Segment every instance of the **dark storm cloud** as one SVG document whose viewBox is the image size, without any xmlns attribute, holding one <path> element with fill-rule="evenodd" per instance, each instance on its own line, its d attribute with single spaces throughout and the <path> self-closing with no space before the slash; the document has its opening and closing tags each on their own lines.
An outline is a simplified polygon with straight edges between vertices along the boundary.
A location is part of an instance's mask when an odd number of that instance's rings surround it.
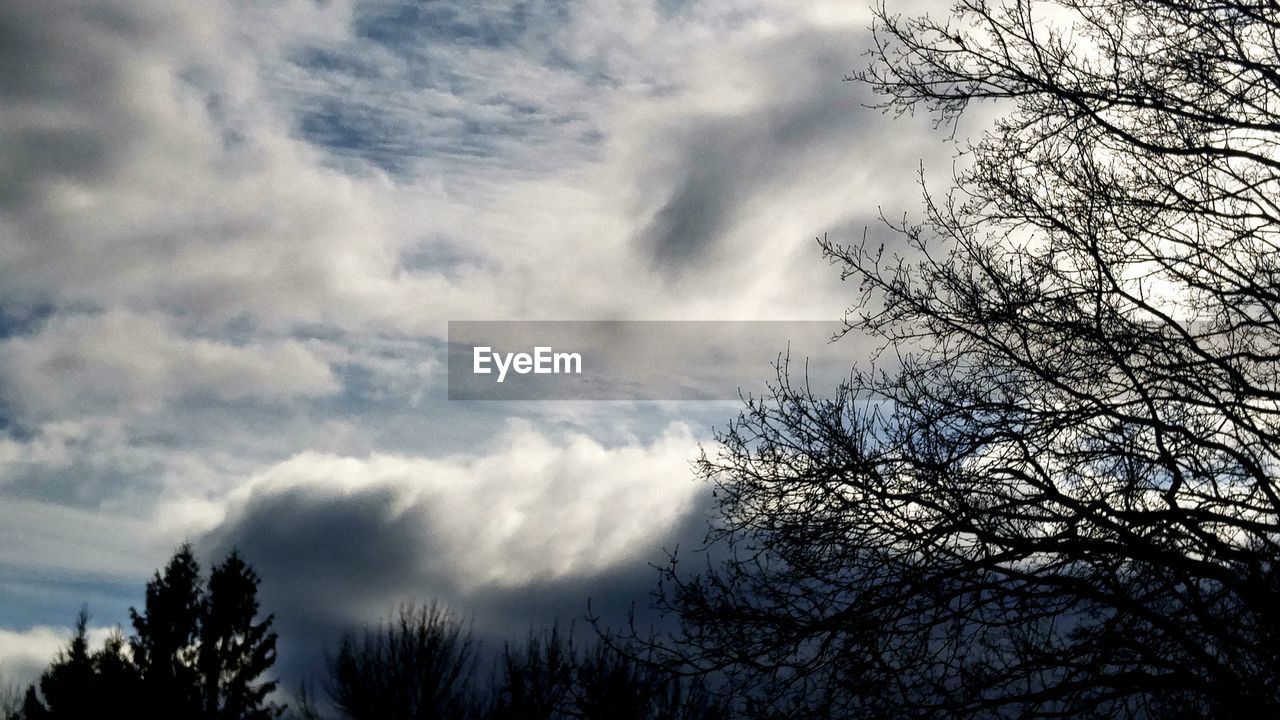
<svg viewBox="0 0 1280 720">
<path fill-rule="evenodd" d="M 329 495 L 298 488 L 257 498 L 233 524 L 216 529 L 204 542 L 218 555 L 234 547 L 241 549 L 271 581 L 265 591 L 282 614 L 305 616 L 315 621 L 345 617 L 363 602 L 392 593 L 407 581 L 430 577 L 429 558 L 421 552 L 419 529 L 428 519 L 413 511 L 395 512 L 396 493 L 390 488 L 375 488 L 344 495 Z"/>
<path fill-rule="evenodd" d="M 285 492 L 255 497 L 240 514 L 197 542 L 200 556 L 212 560 L 237 547 L 262 576 L 261 599 L 264 610 L 274 613 L 281 636 L 281 674 L 290 684 L 314 675 L 345 630 L 373 623 L 393 612 L 398 603 L 441 601 L 471 621 L 477 638 L 491 650 L 500 649 L 505 641 L 519 641 L 530 629 L 559 622 L 589 633 L 588 609 L 597 614 L 605 627 L 621 628 L 634 608 L 641 628 L 662 622 L 650 606 L 658 575 L 649 562 L 664 562 L 663 548 L 699 546 L 705 530 L 704 511 L 693 507 L 668 537 L 656 538 L 647 555 L 594 574 L 541 579 L 514 586 L 486 586 L 471 590 L 440 558 L 458 551 L 430 532 L 430 518 L 418 507 L 405 508 L 395 492 L 384 488 L 341 494 L 299 487 Z"/>
<path fill-rule="evenodd" d="M 786 38 L 785 60 L 764 67 L 776 89 L 764 106 L 747 113 L 696 120 L 677 136 L 672 188 L 648 224 L 637 233 L 635 241 L 657 268 L 676 278 L 692 266 L 712 260 L 751 202 L 763 199 L 819 172 L 835 158 L 846 157 L 850 150 L 870 141 L 886 126 L 861 106 L 868 100 L 860 87 L 841 80 L 858 58 L 847 49 L 859 46 L 845 34 L 816 34 Z M 836 175 L 824 181 L 838 184 L 844 180 Z M 767 53 L 776 59 L 776 47 Z"/>
<path fill-rule="evenodd" d="M 423 570 L 424 554 L 416 527 L 427 520 L 413 513 L 393 513 L 395 498 L 390 489 L 371 490 L 344 496 L 325 495 L 299 489 L 257 499 L 234 523 L 220 527 L 198 542 L 202 556 L 217 559 L 237 547 L 264 579 L 261 589 L 261 605 L 276 616 L 277 627 L 282 634 L 280 670 L 285 677 L 300 679 L 319 664 L 345 627 L 363 615 L 362 605 L 384 602 L 415 585 L 425 597 L 441 593 L 430 573 Z"/>
</svg>

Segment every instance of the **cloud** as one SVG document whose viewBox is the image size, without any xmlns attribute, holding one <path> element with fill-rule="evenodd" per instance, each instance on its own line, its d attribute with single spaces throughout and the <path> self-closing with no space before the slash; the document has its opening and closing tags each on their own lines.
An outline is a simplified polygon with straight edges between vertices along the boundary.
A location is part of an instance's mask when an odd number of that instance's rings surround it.
<svg viewBox="0 0 1280 720">
<path fill-rule="evenodd" d="M 5 401 L 31 419 L 64 418 L 103 412 L 126 413 L 151 410 L 176 397 L 233 401 L 250 399 L 269 402 L 297 396 L 312 397 L 335 393 L 340 387 L 328 365 L 300 342 L 286 340 L 238 346 L 206 339 L 182 337 L 174 333 L 161 319 L 113 311 L 98 315 L 66 315 L 51 319 L 36 334 L 11 337 L 0 342 L 0 375 Z"/>
<path fill-rule="evenodd" d="M 817 233 L 840 226 L 850 216 L 875 217 L 876 209 L 914 195 L 914 174 L 885 175 L 884 163 L 907 168 L 930 152 L 925 125 L 894 123 L 864 107 L 873 101 L 865 87 L 841 81 L 857 64 L 848 49 L 867 42 L 862 31 L 841 24 L 832 28 L 793 26 L 750 44 L 735 61 L 751 69 L 751 90 L 720 107 L 701 108 L 693 104 L 656 122 L 667 139 L 646 169 L 666 194 L 632 239 L 638 250 L 668 281 L 690 276 L 703 284 L 707 270 L 762 276 L 793 292 L 797 278 L 810 275 L 779 259 L 791 259 L 798 245 L 811 254 L 817 246 L 804 244 L 800 228 L 789 244 L 764 240 L 784 237 L 782 229 L 799 220 Z M 774 269 L 758 261 L 767 257 L 774 261 Z"/>
<path fill-rule="evenodd" d="M 459 455 L 438 459 L 376 454 L 365 457 L 348 457 L 305 452 L 261 472 L 240 490 L 228 521 L 218 533 L 229 537 L 299 531 L 307 535 L 294 548 L 307 546 L 311 533 L 381 548 L 377 537 L 400 533 L 407 553 L 431 549 L 424 568 L 399 567 L 400 571 L 442 573 L 463 590 L 485 586 L 518 586 L 538 579 L 597 573 L 652 548 L 656 539 L 666 536 L 686 514 L 699 487 L 691 478 L 688 463 L 697 449 L 688 427 L 675 423 L 651 444 L 609 448 L 582 434 L 569 433 L 557 442 L 525 423 L 514 423 L 493 452 L 482 455 Z M 328 514 L 328 508 L 350 506 L 354 525 L 382 524 L 376 532 L 317 532 L 342 519 Z M 390 553 L 398 566 L 405 559 Z M 368 567 L 362 554 L 356 564 Z"/>
<path fill-rule="evenodd" d="M 344 628 L 378 621 L 399 602 L 442 601 L 475 620 L 477 632 L 492 643 L 524 632 L 533 624 L 582 618 L 589 598 L 615 622 L 621 621 L 630 602 L 643 599 L 656 577 L 647 563 L 661 559 L 661 547 L 687 534 L 691 518 L 700 517 L 702 486 L 692 479 L 688 463 L 696 447 L 689 429 L 676 422 L 652 442 L 609 447 L 577 433 L 554 437 L 523 423 L 513 423 L 490 453 L 432 459 L 376 454 L 359 458 L 305 452 L 256 475 L 233 499 L 225 521 L 197 543 L 211 558 L 238 547 L 263 575 L 264 606 L 276 614 L 285 636 L 286 675 L 311 670 Z"/>
<path fill-rule="evenodd" d="M 650 439 L 609 446 L 578 433 L 539 431 L 527 422 L 513 422 L 488 451 L 431 458 L 377 453 L 355 457 L 307 451 L 260 471 L 222 502 L 187 508 L 180 497 L 164 500 L 147 516 L 131 518 L 12 498 L 0 507 L 0 563 L 12 577 L 36 574 L 23 587 L 0 586 L 10 599 L 43 587 L 42 616 L 71 618 L 90 587 L 136 583 L 124 596 L 134 598 L 149 575 L 184 538 L 194 540 L 206 565 L 236 546 L 263 576 L 263 607 L 277 616 L 288 652 L 284 653 L 289 677 L 313 671 L 342 628 L 379 619 L 398 602 L 440 599 L 476 619 L 477 631 L 492 643 L 522 632 L 532 624 L 582 617 L 589 597 L 615 623 L 652 587 L 654 573 L 647 563 L 661 559 L 661 548 L 690 535 L 700 522 L 704 488 L 692 478 L 688 462 L 697 448 L 690 429 L 677 421 Z M 91 610 L 102 613 L 120 603 L 120 590 L 100 590 Z"/>
<path fill-rule="evenodd" d="M 105 47 L 97 30 L 103 26 L 113 26 L 127 43 L 136 48 L 149 32 L 147 24 L 109 7 L 66 7 L 59 13 L 37 3 L 6 3 L 0 14 L 0 33 L 7 39 L 0 51 L 0 95 L 6 145 L 3 155 L 4 181 L 0 186 L 0 206 L 8 210 L 67 178 L 105 181 L 117 160 L 120 151 L 136 141 L 145 128 L 122 120 L 128 113 L 109 113 L 123 105 L 115 94 L 121 82 L 122 63 L 113 54 L 123 48 Z M 110 112 L 91 123 L 86 114 L 93 110 Z M 84 109 L 85 113 L 65 112 L 73 108 Z"/>
<path fill-rule="evenodd" d="M 348 331 L 440 336 L 446 317 L 838 317 L 843 304 L 834 281 L 815 288 L 809 277 L 825 271 L 811 237 L 877 201 L 852 187 L 860 151 L 879 140 L 854 88 L 838 81 L 855 57 L 849 21 L 830 12 L 759 3 L 696 6 L 673 12 L 645 2 L 522 5 L 492 10 L 467 3 L 288 3 L 252 8 L 214 2 L 196 7 L 142 3 L 106 10 L 33 11 L 26 3 L 9 4 L 0 20 L 17 49 L 4 101 L 0 165 L 15 169 L 0 183 L 14 200 L 0 212 L 0 231 L 13 240 L 0 249 L 0 296 L 12 305 L 127 309 L 172 316 L 191 334 L 216 335 L 243 319 L 268 332 L 288 333 L 305 324 Z M 63 128 L 74 138 L 47 139 L 48 126 Z M 64 164 L 42 160 L 60 151 L 75 159 Z"/>
<path fill-rule="evenodd" d="M 121 305 L 195 318 L 211 326 L 245 314 L 267 323 L 321 320 L 336 308 L 349 307 L 357 317 L 378 278 L 392 273 L 396 257 L 377 178 L 356 182 L 320 165 L 306 145 L 289 138 L 288 128 L 264 100 L 252 46 L 237 29 L 238 13 L 229 5 L 176 6 L 161 2 L 111 7 L 8 3 L 0 15 L 6 38 L 12 39 L 8 82 L 0 88 L 0 165 L 7 170 L 0 182 L 5 243 L 0 252 L 0 278 L 7 303 L 104 308 Z M 340 293 L 348 303 L 331 306 L 323 300 Z"/>
<path fill-rule="evenodd" d="M 377 618 L 397 599 L 437 595 L 479 609 L 494 632 L 581 602 L 584 593 L 621 599 L 645 586 L 656 548 L 687 532 L 698 513 L 698 485 L 688 478 L 694 432 L 731 415 L 725 407 L 444 403 L 439 341 L 447 319 L 835 319 L 849 298 L 811 240 L 826 230 L 857 233 L 862 219 L 916 200 L 910 171 L 919 157 L 946 162 L 923 143 L 923 123 L 887 123 L 857 105 L 864 98 L 839 78 L 858 62 L 864 12 L 835 4 L 764 0 L 682 3 L 625 0 L 499 4 L 285 0 L 275 3 L 56 3 L 0 2 L 0 416 L 0 564 L 36 575 L 24 588 L 0 584 L 0 625 L 57 623 L 74 615 L 86 576 L 140 586 L 180 540 L 199 537 L 210 553 L 239 543 L 259 566 L 294 643 L 319 627 Z"/>
<path fill-rule="evenodd" d="M 37 682 L 41 673 L 47 666 L 51 658 L 66 647 L 73 631 L 68 627 L 35 626 L 22 631 L 14 631 L 0 628 L 0 682 L 23 690 L 27 684 Z M 92 648 L 99 648 L 114 628 L 88 627 L 87 637 Z"/>
<path fill-rule="evenodd" d="M 112 580 L 147 577 L 151 569 L 150 564 L 175 545 L 173 528 L 165 521 L 127 517 L 115 514 L 99 513 L 52 503 L 7 498 L 0 508 L 0 564 L 8 568 L 53 571 L 65 575 Z"/>
</svg>

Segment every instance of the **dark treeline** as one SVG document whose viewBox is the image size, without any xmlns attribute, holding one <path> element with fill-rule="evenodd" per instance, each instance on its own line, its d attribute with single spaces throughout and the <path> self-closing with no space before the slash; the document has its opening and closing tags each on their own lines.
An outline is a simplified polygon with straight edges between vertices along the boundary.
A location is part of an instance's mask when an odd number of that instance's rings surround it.
<svg viewBox="0 0 1280 720">
<path fill-rule="evenodd" d="M 683 678 L 620 649 L 609 638 L 597 637 L 584 646 L 558 625 L 530 632 L 524 642 L 506 645 L 495 662 L 483 662 L 478 642 L 460 616 L 436 604 L 404 606 L 383 624 L 347 631 L 324 667 L 316 668 L 291 707 L 280 701 L 276 681 L 266 677 L 276 660 L 273 615 L 262 616 L 257 597 L 259 577 L 235 551 L 204 577 L 189 547 L 183 546 L 147 586 L 144 609 L 131 611 L 133 632 L 127 639 L 118 628 L 99 649 L 91 648 L 87 635 L 88 613 L 81 611 L 71 640 L 33 686 L 7 697 L 6 720 L 76 720 L 117 717 L 210 720 L 263 720 L 283 717 L 317 720 L 718 720 L 729 718 L 728 709 L 699 678 Z"/>
<path fill-rule="evenodd" d="M 475 638 L 456 615 L 436 605 L 402 607 L 396 616 L 379 626 L 347 634 L 328 666 L 320 706 L 328 704 L 328 711 L 320 710 L 305 696 L 299 705 L 302 717 L 365 720 L 394 718 L 417 719 L 551 720 L 577 718 L 588 720 L 718 720 L 728 717 L 728 712 L 701 680 L 681 678 L 616 648 L 608 639 L 596 639 L 583 648 L 557 625 L 530 633 L 522 643 L 506 645 L 492 668 L 483 669 Z"/>
<path fill-rule="evenodd" d="M 277 684 L 263 677 L 276 661 L 276 634 L 271 631 L 272 616 L 259 619 L 258 576 L 235 551 L 204 576 L 189 547 L 184 545 L 147 585 L 143 611 L 130 610 L 133 633 L 127 640 L 118 628 L 99 649 L 91 648 L 87 635 L 88 613 L 81 611 L 71 640 L 10 712 L 8 720 L 50 720 L 118 717 L 264 720 L 280 717 L 284 710 L 269 699 Z"/>
</svg>

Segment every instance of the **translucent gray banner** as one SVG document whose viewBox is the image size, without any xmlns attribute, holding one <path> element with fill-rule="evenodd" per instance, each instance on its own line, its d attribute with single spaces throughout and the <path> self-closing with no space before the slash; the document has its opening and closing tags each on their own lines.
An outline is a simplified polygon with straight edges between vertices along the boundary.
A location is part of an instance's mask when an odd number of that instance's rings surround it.
<svg viewBox="0 0 1280 720">
<path fill-rule="evenodd" d="M 448 328 L 448 396 L 450 400 L 601 400 L 652 401 L 735 400 L 742 393 L 759 393 L 776 374 L 774 369 L 780 358 L 789 353 L 793 373 L 806 373 L 817 387 L 833 388 L 849 372 L 858 352 L 848 341 L 833 343 L 832 338 L 842 329 L 839 322 L 789 321 L 450 321 Z"/>
</svg>

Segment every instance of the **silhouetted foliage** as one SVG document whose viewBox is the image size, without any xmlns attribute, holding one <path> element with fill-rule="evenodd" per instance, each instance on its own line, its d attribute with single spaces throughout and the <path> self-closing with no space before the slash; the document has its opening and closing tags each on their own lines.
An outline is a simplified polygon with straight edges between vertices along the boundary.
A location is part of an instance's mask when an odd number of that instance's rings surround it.
<svg viewBox="0 0 1280 720">
<path fill-rule="evenodd" d="M 211 571 L 206 583 L 190 548 L 184 545 L 147 586 L 144 611 L 130 611 L 136 634 L 131 642 L 133 659 L 142 679 L 144 702 L 152 715 L 220 720 L 263 720 L 281 716 L 283 709 L 265 700 L 277 683 L 260 678 L 275 662 L 276 634 L 270 630 L 272 616 L 255 623 L 259 610 L 257 591 L 260 579 L 235 551 Z"/>
<path fill-rule="evenodd" d="M 265 720 L 281 715 L 279 709 L 266 702 L 266 698 L 276 687 L 276 681 L 264 681 L 260 678 L 272 667 L 276 658 L 276 634 L 271 631 L 272 615 L 256 623 L 260 608 L 256 596 L 260 579 L 234 550 L 222 563 L 214 567 L 209 577 L 207 594 L 199 631 L 200 645 L 197 655 L 197 667 L 203 683 L 204 718 L 219 719 Z"/>
<path fill-rule="evenodd" d="M 494 720 L 553 720 L 564 717 L 573 689 L 576 660 L 573 644 L 564 637 L 558 625 L 542 633 L 530 633 L 523 648 L 514 649 L 508 644 L 504 649 L 496 679 L 490 717 Z"/>
<path fill-rule="evenodd" d="M 43 720 L 49 717 L 49 712 L 40 700 L 34 686 L 29 686 L 24 696 L 21 713 L 16 720 Z"/>
<path fill-rule="evenodd" d="M 475 712 L 475 698 L 470 684 L 476 663 L 475 646 L 470 632 L 446 608 L 432 604 L 416 607 L 404 606 L 395 617 L 378 627 L 366 629 L 362 634 L 350 632 L 344 637 L 336 657 L 331 663 L 329 690 L 330 700 L 344 718 L 355 720 L 452 720 L 472 717 Z"/>
<path fill-rule="evenodd" d="M 878 339 L 893 368 L 860 368 L 833 397 L 821 397 L 782 371 L 772 396 L 754 399 L 699 466 L 721 501 L 710 539 L 728 559 L 692 576 L 674 563 L 664 577 L 663 601 L 683 622 L 667 660 L 688 669 L 719 670 L 754 713 L 803 717 L 1280 717 L 1280 484 L 1280 53 L 1280 9 L 1272 2 L 961 0 L 948 22 L 879 14 L 872 68 L 862 75 L 900 112 L 929 107 L 942 123 L 954 123 L 975 100 L 996 100 L 1005 113 L 961 161 L 956 191 L 942 201 L 928 195 L 923 222 L 898 225 L 906 252 L 893 258 L 874 246 L 822 242 L 827 255 L 862 285 L 848 329 Z"/>
<path fill-rule="evenodd" d="M 185 544 L 147 586 L 144 611 L 130 610 L 135 633 L 128 643 L 118 630 L 108 637 L 101 650 L 90 652 L 87 636 L 87 612 L 80 612 L 71 641 L 40 678 L 38 693 L 33 686 L 27 691 L 17 720 L 72 719 L 126 715 L 145 718 L 190 718 L 200 720 L 265 720 L 281 716 L 284 709 L 266 701 L 276 683 L 259 679 L 274 664 L 276 636 L 270 629 L 271 617 L 255 623 L 259 608 L 256 597 L 259 578 L 234 551 L 211 574 L 206 588 L 191 550 Z"/>
<path fill-rule="evenodd" d="M 554 626 L 545 632 L 530 634 L 524 647 L 516 650 L 505 648 L 493 689 L 493 697 L 487 717 L 497 720 L 567 720 L 573 718 L 588 720 L 720 720 L 728 717 L 726 709 L 707 689 L 702 679 L 679 677 L 658 666 L 620 652 L 608 638 L 601 639 L 584 652 L 579 652 L 569 638 Z"/>
<path fill-rule="evenodd" d="M 133 660 L 142 678 L 143 702 L 154 713 L 182 717 L 198 717 L 203 709 L 202 684 L 196 662 L 201 618 L 204 604 L 201 570 L 188 545 L 183 545 L 162 572 L 157 572 L 147 586 L 143 611 L 129 610 L 135 633 L 130 643 Z"/>
<path fill-rule="evenodd" d="M 88 612 L 82 609 L 76 621 L 72 638 L 65 649 L 61 650 L 39 680 L 39 692 L 31 685 L 22 699 L 20 711 L 11 711 L 13 717 L 27 720 L 93 717 L 104 708 L 126 708 L 137 702 L 138 676 L 124 650 L 125 640 L 119 632 L 113 633 L 98 651 L 90 651 L 87 635 Z"/>
<path fill-rule="evenodd" d="M 85 717 L 96 708 L 100 708 L 99 699 L 96 695 L 98 684 L 95 674 L 87 637 L 88 611 L 82 610 L 77 618 L 74 628 L 74 633 L 66 649 L 60 651 L 49 668 L 42 674 L 39 683 L 49 717 L 58 718 Z"/>
<path fill-rule="evenodd" d="M 95 694 L 101 703 L 98 707 L 123 708 L 138 705 L 138 696 L 142 690 L 139 675 L 127 651 L 127 641 L 119 629 L 114 629 L 105 641 L 102 649 L 94 653 L 92 657 L 95 680 L 97 690 Z"/>
<path fill-rule="evenodd" d="M 598 642 L 578 661 L 575 675 L 572 712 L 567 716 L 589 720 L 716 720 L 728 717 L 727 708 L 708 691 L 703 678 L 687 678 L 676 675 L 664 668 L 618 651 L 611 642 Z"/>
<path fill-rule="evenodd" d="M 393 620 L 360 633 L 348 632 L 329 668 L 329 701 L 337 717 L 348 719 L 422 720 L 440 718 L 474 718 L 484 720 L 725 720 L 729 715 L 700 679 L 682 678 L 616 650 L 612 643 L 599 642 L 583 653 L 557 625 L 541 632 L 531 632 L 521 646 L 506 645 L 490 678 L 478 671 L 479 649 L 457 617 L 435 604 L 403 608 Z M 300 693 L 299 713 L 304 719 L 319 720 L 328 715 L 311 700 L 305 686 Z"/>
</svg>

